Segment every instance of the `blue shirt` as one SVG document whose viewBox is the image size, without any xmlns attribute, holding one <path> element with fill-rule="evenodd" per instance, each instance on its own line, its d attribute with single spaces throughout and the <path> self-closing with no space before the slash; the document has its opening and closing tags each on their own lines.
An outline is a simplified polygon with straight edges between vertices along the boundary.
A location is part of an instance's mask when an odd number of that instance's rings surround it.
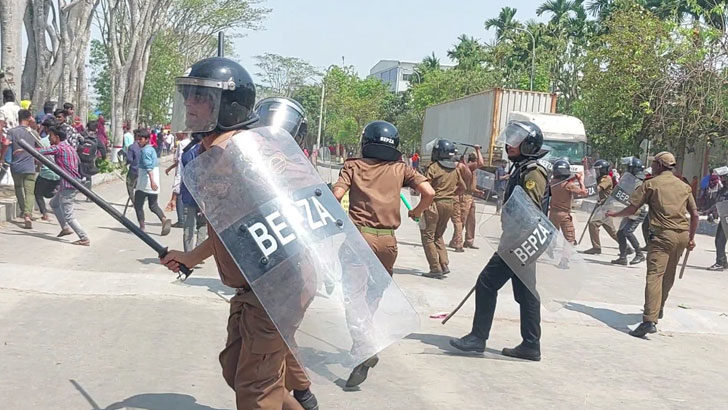
<svg viewBox="0 0 728 410">
<path fill-rule="evenodd" d="M 138 168 L 146 171 L 152 170 L 157 167 L 158 161 L 156 151 L 153 146 L 148 144 L 141 149 L 141 154 L 139 159 Z"/>
<path fill-rule="evenodd" d="M 506 185 L 507 181 L 502 179 L 501 178 L 507 174 L 507 168 L 499 167 L 496 169 L 495 176 L 495 183 L 494 190 L 496 191 L 500 191 L 504 190 Z"/>
<path fill-rule="evenodd" d="M 136 141 L 127 149 L 127 162 L 129 165 L 129 174 L 135 177 L 138 176 L 138 169 L 139 161 L 141 154 L 141 148 Z"/>
<path fill-rule="evenodd" d="M 183 167 L 200 155 L 200 143 L 196 143 L 192 148 L 182 154 L 181 160 Z M 197 206 L 196 202 L 187 188 L 184 182 L 184 178 L 183 177 L 180 187 L 180 196 L 183 204 L 190 206 Z"/>
</svg>

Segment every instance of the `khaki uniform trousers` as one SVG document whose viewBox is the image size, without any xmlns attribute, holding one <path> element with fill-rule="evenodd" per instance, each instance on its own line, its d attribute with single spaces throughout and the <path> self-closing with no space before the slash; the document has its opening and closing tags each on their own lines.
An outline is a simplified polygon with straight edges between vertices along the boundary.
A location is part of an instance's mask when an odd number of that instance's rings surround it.
<svg viewBox="0 0 728 410">
<path fill-rule="evenodd" d="M 575 228 L 574 228 L 572 215 L 568 212 L 564 211 L 551 211 L 549 214 L 549 220 L 553 223 L 556 228 L 562 232 L 566 241 L 572 244 L 576 244 L 575 233 Z"/>
<path fill-rule="evenodd" d="M 236 392 L 236 405 L 238 410 L 268 409 L 297 410 L 303 409 L 290 393 L 291 390 L 305 390 L 310 386 L 310 382 L 289 349 L 273 323 L 252 291 L 246 291 L 233 297 L 230 302 L 230 314 L 227 328 L 228 336 L 226 346 L 219 356 L 223 374 L 227 384 Z"/>
<path fill-rule="evenodd" d="M 398 254 L 397 241 L 395 236 L 390 234 L 375 234 L 362 232 L 363 237 L 384 267 L 390 275 L 393 275 L 393 268 Z"/>
<path fill-rule="evenodd" d="M 689 231 L 662 230 L 651 226 L 651 232 L 647 257 L 647 272 L 643 321 L 658 322 L 659 311 L 663 308 L 674 283 L 676 271 L 681 257 L 689 242 Z"/>
<path fill-rule="evenodd" d="M 465 232 L 464 246 L 472 246 L 474 243 L 476 224 L 476 217 L 475 202 L 473 196 L 466 193 L 463 205 L 461 209 Z"/>
<path fill-rule="evenodd" d="M 450 242 L 449 242 L 448 246 L 455 248 L 461 248 L 463 245 L 463 218 L 462 220 L 463 212 L 463 196 L 462 195 L 454 197 L 453 207 L 453 211 L 450 220 L 452 221 L 454 230 L 453 231 L 453 235 Z"/>
<path fill-rule="evenodd" d="M 613 225 L 613 218 L 607 218 L 603 221 L 593 221 L 589 223 L 589 230 L 590 238 L 592 243 L 592 247 L 596 249 L 601 249 L 600 235 L 599 228 L 603 226 L 605 230 L 614 241 L 618 243 L 617 232 Z"/>
<path fill-rule="evenodd" d="M 443 238 L 443 235 L 452 216 L 454 204 L 453 199 L 436 199 L 428 209 L 424 213 L 426 228 L 421 233 L 424 251 L 430 267 L 430 271 L 437 271 L 441 272 L 449 263 L 448 255 Z"/>
</svg>

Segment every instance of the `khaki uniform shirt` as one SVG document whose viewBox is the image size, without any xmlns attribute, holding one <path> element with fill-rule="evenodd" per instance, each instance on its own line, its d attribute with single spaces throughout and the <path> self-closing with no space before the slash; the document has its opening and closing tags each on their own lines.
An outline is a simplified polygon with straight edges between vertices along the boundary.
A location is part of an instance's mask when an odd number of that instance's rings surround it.
<svg viewBox="0 0 728 410">
<path fill-rule="evenodd" d="M 573 195 L 580 190 L 580 187 L 578 181 L 570 180 L 569 179 L 556 183 L 551 186 L 551 204 L 550 202 L 551 211 L 564 212 L 570 212 L 571 210 Z"/>
<path fill-rule="evenodd" d="M 382 229 L 396 229 L 401 225 L 400 206 L 400 192 L 402 187 L 414 188 L 428 180 L 412 168 L 401 162 L 382 161 L 374 159 L 351 159 L 346 161 L 340 173 L 339 179 L 333 187 L 338 187 L 349 191 L 349 215 L 354 225 Z"/>
<path fill-rule="evenodd" d="M 690 223 L 686 213 L 698 210 L 690 186 L 679 179 L 670 171 L 666 171 L 646 181 L 632 194 L 630 201 L 633 206 L 639 208 L 645 204 L 649 205 L 649 217 L 650 227 L 681 231 L 689 230 Z"/>
<path fill-rule="evenodd" d="M 468 194 L 472 191 L 470 190 L 474 177 L 473 173 L 468 165 L 458 162 L 458 169 L 465 185 L 465 189 L 463 190 L 462 194 Z"/>
<path fill-rule="evenodd" d="M 473 194 L 477 193 L 478 190 L 477 185 L 477 178 L 475 172 L 477 171 L 478 167 L 477 168 L 477 163 L 470 163 L 469 162 L 468 167 L 471 172 L 471 177 L 470 182 L 467 186 L 467 191 L 469 194 Z"/>
<path fill-rule="evenodd" d="M 541 202 L 546 192 L 548 183 L 545 169 L 534 162 L 530 167 L 521 172 L 523 182 L 522 186 L 526 193 L 532 200 L 537 207 L 537 208 L 541 209 Z"/>
<path fill-rule="evenodd" d="M 598 194 L 600 202 L 604 201 L 611 193 L 613 189 L 613 185 L 611 177 L 609 175 L 605 175 L 599 180 L 598 187 Z"/>
<path fill-rule="evenodd" d="M 457 188 L 459 183 L 465 184 L 459 170 L 457 168 L 453 169 L 449 169 L 442 166 L 438 162 L 433 162 L 428 168 L 425 174 L 426 178 L 431 181 L 431 184 L 435 192 L 434 200 L 449 199 L 453 199 L 456 195 Z"/>
</svg>

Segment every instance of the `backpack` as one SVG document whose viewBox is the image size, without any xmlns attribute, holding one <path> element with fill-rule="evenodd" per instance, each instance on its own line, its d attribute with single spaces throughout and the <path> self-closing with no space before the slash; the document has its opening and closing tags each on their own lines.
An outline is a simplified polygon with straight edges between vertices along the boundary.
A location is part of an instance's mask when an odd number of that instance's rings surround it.
<svg viewBox="0 0 728 410">
<path fill-rule="evenodd" d="M 78 146 L 77 151 L 80 161 L 79 170 L 82 176 L 92 176 L 98 174 L 99 171 L 96 165 L 97 151 L 98 144 L 96 140 L 92 138 L 85 138 Z"/>
</svg>

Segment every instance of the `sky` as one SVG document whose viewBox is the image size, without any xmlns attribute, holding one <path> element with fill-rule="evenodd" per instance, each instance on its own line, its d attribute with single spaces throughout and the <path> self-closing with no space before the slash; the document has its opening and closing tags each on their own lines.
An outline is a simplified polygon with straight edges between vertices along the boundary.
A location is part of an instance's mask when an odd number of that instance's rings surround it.
<svg viewBox="0 0 728 410">
<path fill-rule="evenodd" d="M 342 55 L 346 65 L 353 65 L 362 77 L 368 75 L 370 68 L 383 59 L 417 62 L 434 51 L 443 64 L 449 63 L 446 53 L 456 42 L 458 36 L 463 34 L 490 41 L 495 36 L 494 29 L 485 31 L 483 24 L 486 19 L 496 17 L 502 7 L 509 6 L 517 9 L 516 19 L 523 22 L 534 17 L 543 22 L 547 17 L 536 18 L 535 10 L 544 0 L 496 0 L 453 0 L 449 1 L 427 0 L 264 0 L 262 6 L 273 9 L 263 24 L 265 30 L 246 32 L 246 36 L 235 40 L 234 47 L 236 58 L 255 78 L 257 70 L 253 57 L 267 52 L 289 57 L 299 57 L 322 69 L 332 64 L 342 65 Z"/>
</svg>

